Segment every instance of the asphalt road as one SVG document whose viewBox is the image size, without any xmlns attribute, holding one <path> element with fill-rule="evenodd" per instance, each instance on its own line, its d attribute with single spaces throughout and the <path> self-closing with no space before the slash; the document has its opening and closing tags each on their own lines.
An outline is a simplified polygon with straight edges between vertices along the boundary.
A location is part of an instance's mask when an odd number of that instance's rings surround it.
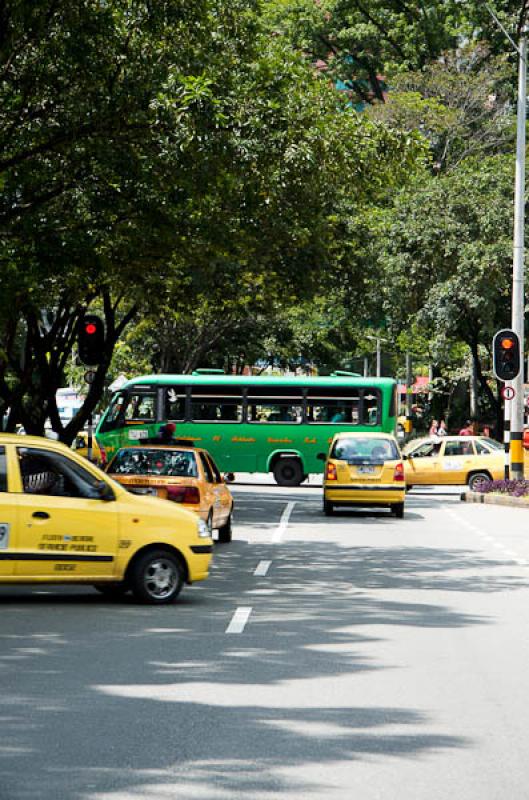
<svg viewBox="0 0 529 800">
<path fill-rule="evenodd" d="M 203 584 L 185 588 L 177 605 L 159 608 L 138 606 L 131 600 L 109 602 L 90 589 L 0 587 L 0 800 L 223 800 L 330 799 L 379 800 L 525 800 L 529 795 L 529 678 L 529 510 L 460 504 L 457 492 L 412 491 L 403 521 L 383 511 L 346 511 L 329 520 L 321 514 L 320 489 L 308 486 L 294 491 L 245 483 L 233 486 L 237 504 L 235 539 L 230 545 L 217 545 L 212 577 Z"/>
</svg>

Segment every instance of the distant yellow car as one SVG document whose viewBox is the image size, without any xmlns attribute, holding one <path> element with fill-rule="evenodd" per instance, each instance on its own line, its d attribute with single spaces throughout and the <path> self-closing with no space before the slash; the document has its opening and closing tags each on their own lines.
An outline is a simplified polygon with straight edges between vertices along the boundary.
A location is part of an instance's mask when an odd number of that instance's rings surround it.
<svg viewBox="0 0 529 800">
<path fill-rule="evenodd" d="M 402 518 L 404 513 L 405 488 L 404 469 L 401 453 L 396 438 L 389 434 L 365 432 L 367 433 L 339 433 L 333 438 L 328 455 L 321 453 L 317 457 L 326 461 L 323 482 L 323 507 L 325 515 L 332 515 L 336 507 L 356 505 L 389 507 L 398 518 Z"/>
<path fill-rule="evenodd" d="M 88 433 L 85 431 L 80 431 L 75 438 L 72 444 L 72 449 L 85 458 L 88 458 Z M 92 437 L 92 461 L 99 465 L 104 465 L 105 462 L 104 455 L 99 446 L 94 435 Z"/>
<path fill-rule="evenodd" d="M 60 443 L 37 437 L 0 434 L 0 584 L 27 583 L 66 583 L 91 584 L 104 594 L 119 595 L 131 590 L 138 600 L 156 604 L 167 603 L 175 599 L 184 584 L 207 579 L 214 544 L 205 523 L 187 510 L 153 497 L 139 497 L 129 493 L 98 468 Z"/>
<path fill-rule="evenodd" d="M 130 491 L 139 494 L 151 494 L 180 504 L 185 508 L 196 513 L 206 524 L 209 530 L 218 529 L 218 538 L 220 542 L 229 542 L 232 538 L 232 528 L 233 498 L 224 480 L 210 454 L 201 448 L 170 445 L 137 445 L 119 449 L 107 466 L 106 472 Z"/>
<path fill-rule="evenodd" d="M 427 437 L 409 442 L 404 448 L 406 486 L 410 488 L 414 485 L 449 485 L 468 484 L 469 490 L 475 491 L 486 481 L 493 479 L 503 479 L 505 458 L 503 445 L 487 437 L 471 436 L 447 436 L 445 437 Z"/>
</svg>

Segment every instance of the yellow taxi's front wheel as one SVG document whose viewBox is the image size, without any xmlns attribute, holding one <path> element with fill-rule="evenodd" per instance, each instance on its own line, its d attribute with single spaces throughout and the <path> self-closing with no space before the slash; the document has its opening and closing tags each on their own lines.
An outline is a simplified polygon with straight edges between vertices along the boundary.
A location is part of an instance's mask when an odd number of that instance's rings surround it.
<svg viewBox="0 0 529 800">
<path fill-rule="evenodd" d="M 184 580 L 184 572 L 182 566 L 177 557 L 171 552 L 163 550 L 153 550 L 142 555 L 132 566 L 130 574 L 130 583 L 133 594 L 140 601 L 152 604 L 160 604 L 169 603 L 175 600 L 181 590 Z"/>
</svg>

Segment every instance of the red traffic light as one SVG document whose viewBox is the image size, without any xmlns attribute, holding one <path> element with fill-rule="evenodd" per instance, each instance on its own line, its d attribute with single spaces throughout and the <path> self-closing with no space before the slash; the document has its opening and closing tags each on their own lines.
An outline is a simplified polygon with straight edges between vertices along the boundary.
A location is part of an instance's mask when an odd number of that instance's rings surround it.
<svg viewBox="0 0 529 800">
<path fill-rule="evenodd" d="M 85 314 L 79 321 L 77 344 L 80 362 L 88 366 L 96 366 L 101 363 L 104 354 L 105 336 L 104 323 L 97 315 L 89 314 Z"/>
</svg>

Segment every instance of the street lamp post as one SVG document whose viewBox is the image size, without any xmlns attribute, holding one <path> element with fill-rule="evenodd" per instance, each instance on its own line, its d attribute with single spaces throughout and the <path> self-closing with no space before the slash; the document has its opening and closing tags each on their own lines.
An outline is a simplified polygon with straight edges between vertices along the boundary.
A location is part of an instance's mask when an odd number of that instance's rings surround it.
<svg viewBox="0 0 529 800">
<path fill-rule="evenodd" d="M 371 335 L 366 335 L 366 338 L 372 340 L 376 341 L 376 376 L 381 378 L 381 342 L 387 340 L 377 336 Z"/>
</svg>

